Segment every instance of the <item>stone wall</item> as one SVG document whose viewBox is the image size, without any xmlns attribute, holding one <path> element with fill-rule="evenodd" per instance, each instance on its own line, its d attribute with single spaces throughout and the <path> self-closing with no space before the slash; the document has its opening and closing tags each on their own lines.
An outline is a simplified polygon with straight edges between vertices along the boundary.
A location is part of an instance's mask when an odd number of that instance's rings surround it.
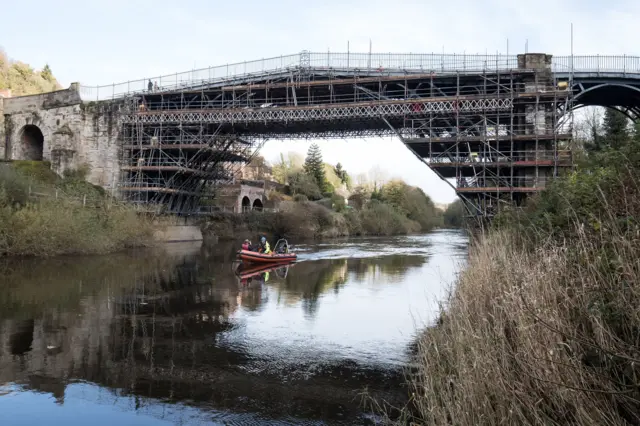
<svg viewBox="0 0 640 426">
<path fill-rule="evenodd" d="M 119 145 L 117 141 L 119 126 L 117 105 L 105 102 L 97 102 L 82 103 L 76 83 L 68 89 L 36 95 L 4 99 L 5 122 L 3 128 L 7 137 L 3 145 L 7 159 L 20 160 L 29 159 L 30 148 L 23 138 L 25 126 L 30 125 L 36 126 L 43 135 L 42 160 L 51 161 L 53 171 L 62 175 L 65 170 L 87 168 L 87 180 L 108 190 L 115 189 L 119 171 Z"/>
<path fill-rule="evenodd" d="M 5 148 L 6 142 L 5 129 L 4 106 L 4 98 L 0 95 L 0 160 L 5 160 Z"/>
</svg>

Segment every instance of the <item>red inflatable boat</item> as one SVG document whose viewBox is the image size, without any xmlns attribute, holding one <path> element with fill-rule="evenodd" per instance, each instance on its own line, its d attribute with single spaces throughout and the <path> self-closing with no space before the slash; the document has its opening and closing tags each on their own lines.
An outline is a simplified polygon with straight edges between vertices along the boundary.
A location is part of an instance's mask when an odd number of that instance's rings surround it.
<svg viewBox="0 0 640 426">
<path fill-rule="evenodd" d="M 238 250 L 238 258 L 243 261 L 255 263 L 281 263 L 294 261 L 297 259 L 297 255 L 295 253 L 291 253 L 277 254 L 273 253 L 269 254 L 265 254 L 252 251 L 244 250 Z"/>
<path fill-rule="evenodd" d="M 240 250 L 236 253 L 239 259 L 245 262 L 268 264 L 294 262 L 297 258 L 297 254 L 289 252 L 289 246 L 287 241 L 282 239 L 277 242 L 272 253 L 268 254 L 259 253 L 254 251 L 244 250 Z"/>
</svg>

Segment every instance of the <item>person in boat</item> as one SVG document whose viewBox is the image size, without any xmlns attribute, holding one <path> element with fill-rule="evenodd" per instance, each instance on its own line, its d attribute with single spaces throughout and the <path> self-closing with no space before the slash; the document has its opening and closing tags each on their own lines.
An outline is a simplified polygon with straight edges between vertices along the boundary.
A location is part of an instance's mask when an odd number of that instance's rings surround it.
<svg viewBox="0 0 640 426">
<path fill-rule="evenodd" d="M 251 249 L 251 242 L 247 239 L 245 239 L 242 245 L 242 250 L 250 251 Z"/>
<path fill-rule="evenodd" d="M 267 240 L 266 241 L 266 237 L 262 236 L 260 240 L 260 244 L 258 250 L 259 253 L 266 254 L 271 254 L 271 251 L 270 246 Z"/>
</svg>

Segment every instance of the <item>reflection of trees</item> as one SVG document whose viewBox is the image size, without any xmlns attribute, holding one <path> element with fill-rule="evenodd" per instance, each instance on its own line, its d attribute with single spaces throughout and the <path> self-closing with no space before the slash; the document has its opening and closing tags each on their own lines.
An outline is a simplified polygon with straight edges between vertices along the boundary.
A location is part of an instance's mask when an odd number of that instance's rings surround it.
<svg viewBox="0 0 640 426">
<path fill-rule="evenodd" d="M 298 263 L 290 270 L 286 280 L 272 286 L 278 289 L 278 300 L 290 305 L 300 303 L 306 315 L 313 318 L 317 311 L 321 295 L 330 292 L 338 293 L 347 281 L 348 273 L 352 273 L 357 281 L 364 282 L 372 282 L 379 285 L 400 282 L 408 270 L 412 268 L 419 268 L 426 262 L 427 258 L 423 256 L 392 255 L 376 258 L 345 259 L 325 260 Z"/>
<path fill-rule="evenodd" d="M 299 263 L 289 270 L 286 280 L 273 286 L 278 290 L 278 300 L 283 302 L 288 305 L 292 305 L 301 302 L 305 314 L 311 317 L 315 316 L 318 306 L 319 297 L 324 293 L 331 291 L 337 292 L 346 283 L 347 259 L 339 259 L 335 260 L 327 260 Z"/>
<path fill-rule="evenodd" d="M 349 272 L 353 273 L 358 281 L 367 281 L 381 284 L 398 282 L 402 281 L 407 271 L 413 268 L 421 268 L 427 261 L 429 257 L 423 256 L 411 256 L 404 254 L 402 255 L 394 255 L 371 258 L 349 259 L 348 266 Z"/>
<path fill-rule="evenodd" d="M 306 381 L 283 383 L 269 373 L 251 374 L 252 368 L 264 369 L 265 361 L 254 359 L 244 342 L 225 345 L 226 333 L 238 325 L 228 319 L 241 303 L 250 309 L 257 309 L 263 302 L 262 285 L 241 287 L 228 263 L 214 261 L 218 256 L 199 252 L 183 254 L 145 251 L 138 254 L 34 261 L 13 261 L 4 272 L 5 283 L 0 288 L 0 382 L 16 382 L 28 388 L 53 394 L 58 402 L 63 404 L 65 387 L 72 381 L 83 379 L 114 390 L 114 400 L 123 395 L 134 395 L 138 408 L 157 403 L 155 398 L 170 402 L 187 401 L 193 405 L 207 405 L 217 409 L 229 409 L 239 413 L 257 411 L 263 416 L 279 417 L 298 414 L 313 418 L 331 419 L 340 405 L 342 419 L 355 418 L 358 412 L 357 405 L 353 404 L 354 389 L 359 390 L 368 382 L 357 365 L 337 365 Z M 265 286 L 272 286 L 288 298 L 304 301 L 306 312 L 311 315 L 315 312 L 320 294 L 341 289 L 347 277 L 348 261 L 301 262 L 290 269 L 285 280 L 272 271 Z M 384 377 L 384 372 L 367 372 L 374 378 Z"/>
<path fill-rule="evenodd" d="M 118 293 L 121 289 L 152 283 L 156 284 L 169 279 L 173 264 L 180 261 L 161 251 L 134 254 L 119 254 L 107 256 L 95 256 L 83 258 L 27 259 L 13 259 L 0 262 L 0 276 L 4 277 L 0 290 L 0 318 L 32 317 L 35 313 L 55 309 L 65 310 L 77 307 L 84 296 L 107 296 Z"/>
</svg>

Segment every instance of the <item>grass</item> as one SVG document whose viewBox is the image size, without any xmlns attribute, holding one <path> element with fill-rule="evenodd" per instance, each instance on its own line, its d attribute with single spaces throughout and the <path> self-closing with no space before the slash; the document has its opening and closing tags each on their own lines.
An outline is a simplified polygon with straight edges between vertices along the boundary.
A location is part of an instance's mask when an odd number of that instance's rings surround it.
<svg viewBox="0 0 640 426">
<path fill-rule="evenodd" d="M 551 187 L 532 202 L 524 212 L 508 214 L 498 219 L 497 228 L 477 240 L 471 249 L 469 261 L 447 303 L 438 325 L 429 329 L 419 338 L 415 371 L 410 376 L 411 402 L 403 411 L 402 421 L 439 425 L 536 424 L 545 425 L 623 425 L 640 423 L 640 249 L 640 181 L 637 177 L 640 170 L 640 151 L 634 145 L 625 152 L 609 152 Z"/>
<path fill-rule="evenodd" d="M 84 254 L 113 252 L 129 247 L 146 245 L 152 240 L 152 223 L 128 207 L 116 203 L 104 194 L 103 190 L 84 181 L 81 172 L 62 179 L 49 170 L 45 162 L 18 162 L 10 165 L 0 165 L 0 255 L 35 256 L 50 256 L 66 254 Z"/>
</svg>

